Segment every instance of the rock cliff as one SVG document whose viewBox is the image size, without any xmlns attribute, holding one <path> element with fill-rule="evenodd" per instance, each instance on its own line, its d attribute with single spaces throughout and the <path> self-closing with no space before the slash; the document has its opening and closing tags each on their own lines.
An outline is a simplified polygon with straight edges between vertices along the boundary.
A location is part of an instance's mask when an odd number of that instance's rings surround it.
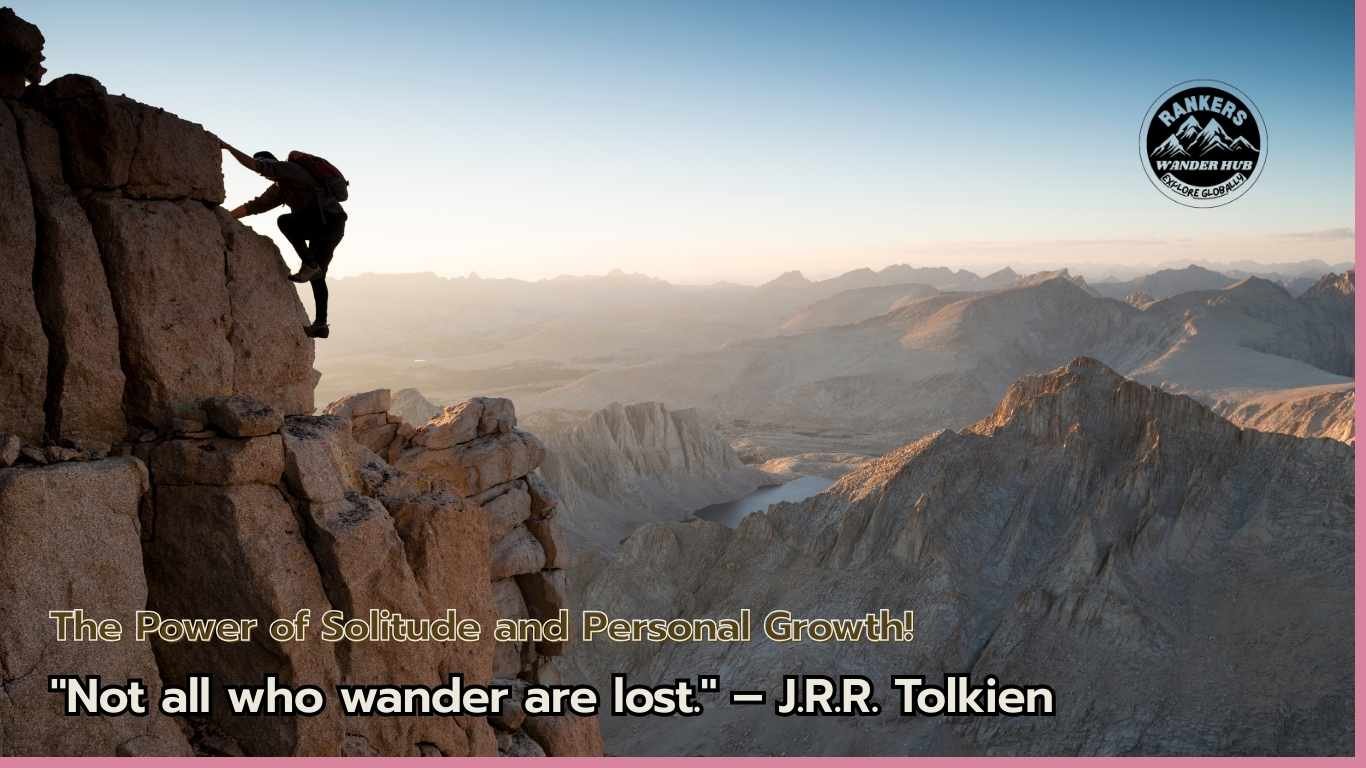
<svg viewBox="0 0 1366 768">
<path fill-rule="evenodd" d="M 626 535 L 643 523 L 682 519 L 706 505 L 738 498 L 765 484 L 774 484 L 776 478 L 743 463 L 710 421 L 695 409 L 669 410 L 662 403 L 649 402 L 626 405 L 616 403 L 583 417 L 541 413 L 535 415 L 536 432 L 546 441 L 547 453 L 542 473 L 573 513 L 566 520 L 567 532 L 576 542 L 601 551 L 612 551 Z"/>
<path fill-rule="evenodd" d="M 605 722 L 612 751 L 635 753 L 780 754 L 1348 754 L 1353 746 L 1353 448 L 1339 442 L 1241 430 L 1191 399 L 1124 379 L 1094 360 L 1080 358 L 1059 369 L 1015 382 L 991 415 L 960 432 L 937 432 L 856 468 L 822 495 L 748 516 L 735 531 L 701 521 L 645 525 L 626 541 L 617 560 L 598 571 L 585 591 L 585 607 L 625 616 L 735 616 L 740 608 L 789 610 L 799 617 L 857 617 L 876 609 L 915 610 L 916 639 L 906 644 L 816 643 L 685 644 L 576 646 L 567 658 L 594 681 L 611 671 L 669 680 L 698 669 L 724 669 L 729 686 L 776 690 L 780 673 L 862 674 L 878 682 L 895 673 L 967 672 L 1022 684 L 1048 683 L 1056 692 L 1059 713 L 1053 718 L 774 718 L 764 709 L 718 708 L 680 723 Z"/>
<path fill-rule="evenodd" d="M 307 320 L 275 245 L 225 214 L 219 142 L 201 126 L 106 90 L 92 78 L 71 74 L 41 86 L 41 33 L 0 9 L 0 291 L 0 532 L 0 755 L 395 755 L 592 754 L 602 751 L 595 720 L 571 718 L 347 718 L 335 702 L 317 716 L 237 717 L 219 700 L 211 717 L 65 717 L 47 686 L 48 674 L 98 675 L 108 682 L 142 679 L 153 693 L 196 672 L 212 674 L 217 686 L 260 683 L 269 673 L 292 685 L 442 683 L 450 673 L 476 684 L 503 677 L 549 681 L 557 648 L 514 649 L 515 663 L 491 640 L 491 623 L 515 592 L 521 612 L 557 608 L 559 549 L 552 496 L 532 473 L 543 453 L 536 438 L 516 430 L 511 402 L 481 399 L 453 406 L 430 424 L 413 428 L 387 415 L 387 391 L 354 396 L 313 417 L 314 347 L 302 330 Z M 133 627 L 133 612 L 148 608 L 173 618 L 250 618 L 265 624 L 305 609 L 362 616 L 374 608 L 427 619 L 453 608 L 487 627 L 481 642 L 424 644 L 280 642 L 261 631 L 247 643 L 201 642 L 57 642 L 49 611 L 77 609 Z M 516 530 L 515 553 L 505 552 L 508 527 Z"/>
</svg>

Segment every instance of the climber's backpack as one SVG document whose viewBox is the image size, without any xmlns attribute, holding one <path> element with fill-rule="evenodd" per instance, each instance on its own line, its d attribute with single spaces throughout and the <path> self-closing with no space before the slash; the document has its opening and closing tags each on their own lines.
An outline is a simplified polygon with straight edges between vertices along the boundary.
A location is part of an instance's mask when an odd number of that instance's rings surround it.
<svg viewBox="0 0 1366 768">
<path fill-rule="evenodd" d="M 311 175 L 325 193 L 340 202 L 348 199 L 348 194 L 349 183 L 340 171 L 326 159 L 297 150 L 293 150 L 288 155 L 288 161 L 300 165 Z"/>
</svg>

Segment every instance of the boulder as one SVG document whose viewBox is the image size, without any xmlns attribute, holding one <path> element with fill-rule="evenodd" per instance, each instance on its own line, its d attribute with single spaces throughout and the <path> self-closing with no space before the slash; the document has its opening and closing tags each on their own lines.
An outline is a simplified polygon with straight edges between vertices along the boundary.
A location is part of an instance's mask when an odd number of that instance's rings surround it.
<svg viewBox="0 0 1366 768">
<path fill-rule="evenodd" d="M 527 716 L 524 725 L 525 732 L 543 748 L 546 755 L 553 757 L 595 757 L 603 755 L 603 743 L 597 715 L 586 717 L 570 714 L 554 716 Z"/>
<path fill-rule="evenodd" d="M 509 432 L 516 427 L 517 422 L 514 403 L 511 399 L 496 397 L 474 398 L 482 404 L 482 411 L 479 426 L 479 436 Z"/>
<path fill-rule="evenodd" d="M 102 254 L 120 332 L 125 373 L 129 376 L 125 400 L 129 421 L 167 428 L 175 417 L 201 418 L 200 403 L 207 397 L 232 395 L 234 355 L 227 336 L 231 319 L 228 293 L 224 277 L 224 242 L 215 216 L 198 202 L 142 202 L 107 196 L 94 196 L 85 201 Z"/>
<path fill-rule="evenodd" d="M 419 447 L 406 450 L 398 457 L 397 466 L 401 469 L 424 472 L 447 482 L 460 494 L 467 497 L 479 494 L 495 486 L 526 475 L 538 466 L 544 458 L 544 447 L 536 437 L 523 431 L 514 429 L 510 432 L 487 436 L 443 450 L 430 450 Z"/>
<path fill-rule="evenodd" d="M 138 141 L 130 163 L 128 181 L 123 193 L 132 197 L 160 199 L 172 199 L 184 197 L 220 205 L 225 198 L 221 148 L 217 139 L 200 125 L 187 121 L 167 111 L 134 102 L 134 109 L 138 117 Z"/>
<path fill-rule="evenodd" d="M 4 296 L 4 311 L 0 313 L 0 421 L 0 429 L 34 442 L 40 441 L 45 431 L 44 403 L 47 391 L 48 345 L 35 300 L 33 281 L 37 237 L 33 214 L 34 208 L 15 119 L 8 106 L 0 102 L 0 296 Z"/>
<path fill-rule="evenodd" d="M 235 394 L 231 396 L 210 398 L 203 402 L 202 407 L 210 425 L 227 435 L 234 437 L 255 437 L 269 435 L 278 431 L 283 424 L 283 419 L 279 412 L 269 405 L 242 394 Z"/>
<path fill-rule="evenodd" d="M 469 406 L 471 402 L 467 401 L 444 408 L 442 413 L 426 424 L 418 427 L 412 440 L 413 444 L 434 450 L 440 450 L 450 448 L 455 445 L 473 440 L 478 436 L 478 428 L 482 409 Z"/>
<path fill-rule="evenodd" d="M 119 642 L 57 642 L 49 611 L 84 609 L 90 616 L 115 618 L 132 628 L 134 612 L 146 607 L 148 592 L 141 559 L 139 504 L 148 484 L 145 467 L 134 458 L 120 458 L 94 462 L 0 470 L 0 597 L 0 672 L 5 680 L 0 701 L 0 754 L 71 756 L 127 754 L 189 756 L 190 748 L 175 722 L 154 712 L 146 717 L 67 717 L 60 708 L 61 698 L 48 692 L 47 677 L 60 674 L 97 675 L 110 682 L 142 679 L 155 703 L 163 683 L 150 645 L 133 641 L 130 636 Z"/>
<path fill-rule="evenodd" d="M 117 190 L 132 198 L 170 200 L 187 198 L 219 205 L 224 199 L 221 152 L 217 139 L 198 125 L 161 110 L 122 96 L 110 96 L 95 79 L 79 75 L 67 75 L 44 87 L 45 111 L 54 116 L 65 146 L 71 148 L 65 164 L 69 184 L 78 189 Z"/>
<path fill-rule="evenodd" d="M 217 685 L 261 683 L 264 674 L 274 674 L 294 685 L 313 684 L 329 692 L 340 677 L 334 648 L 312 633 L 302 642 L 276 642 L 263 630 L 276 618 L 294 616 L 300 609 L 310 609 L 315 621 L 330 608 L 317 567 L 301 532 L 298 518 L 276 487 L 261 484 L 225 487 L 160 485 L 155 492 L 155 523 L 144 549 L 149 591 L 147 606 L 165 616 L 189 618 L 256 618 L 262 627 L 251 643 L 157 643 L 157 656 L 167 683 L 184 680 L 188 675 L 212 669 Z M 339 709 L 330 706 L 314 717 L 265 716 L 245 718 L 230 714 L 226 701 L 215 701 L 213 721 L 224 733 L 236 740 L 249 755 L 337 755 L 340 750 L 344 732 Z"/>
<path fill-rule="evenodd" d="M 546 559 L 544 567 L 554 569 L 561 569 L 569 567 L 571 559 L 568 541 L 556 518 L 546 518 L 542 519 L 531 519 L 526 522 L 526 527 L 539 543 Z"/>
<path fill-rule="evenodd" d="M 502 539 L 516 527 L 526 521 L 531 516 L 531 498 L 526 489 L 526 481 L 519 479 L 495 487 L 471 499 L 483 509 L 488 519 L 490 543 L 495 543 Z"/>
<path fill-rule="evenodd" d="M 349 421 L 336 416 L 308 417 L 289 417 L 281 431 L 283 438 L 286 462 L 285 475 L 291 492 L 301 498 L 312 502 L 323 503 L 343 500 L 349 492 L 357 490 L 360 479 L 355 445 L 351 438 Z"/>
<path fill-rule="evenodd" d="M 352 426 L 353 434 L 357 432 L 384 426 L 390 424 L 390 414 L 384 412 L 376 413 L 357 416 L 352 419 Z"/>
<path fill-rule="evenodd" d="M 558 495 L 545 481 L 538 472 L 531 472 L 526 478 L 531 501 L 531 515 L 538 518 L 545 518 L 553 514 L 560 504 L 560 499 Z"/>
<path fill-rule="evenodd" d="M 278 483 L 284 473 L 285 463 L 282 439 L 277 434 L 262 437 L 243 439 L 232 438 L 184 439 L 171 440 L 157 444 L 151 451 L 150 465 L 153 478 L 157 485 L 207 485 L 218 486 L 255 484 L 272 485 Z"/>
<path fill-rule="evenodd" d="M 516 426 L 515 410 L 512 401 L 505 398 L 479 397 L 446 407 L 441 414 L 417 429 L 413 439 L 413 444 L 434 450 L 441 450 L 474 440 L 478 437 L 509 432 Z"/>
<path fill-rule="evenodd" d="M 370 429 L 358 430 L 353 429 L 354 438 L 357 443 L 387 458 L 390 446 L 396 437 L 398 426 L 393 424 L 384 424 Z"/>
<path fill-rule="evenodd" d="M 113 443 L 122 439 L 126 431 L 122 404 L 125 378 L 120 363 L 118 327 L 100 253 L 90 223 L 80 204 L 64 181 L 59 137 L 49 118 L 34 109 L 14 104 L 26 161 L 36 219 L 38 251 L 33 283 L 36 303 L 49 342 L 48 422 L 49 438 L 83 440 Z"/>
<path fill-rule="evenodd" d="M 490 565 L 490 580 L 498 580 L 522 574 L 527 574 L 541 570 L 545 566 L 546 556 L 538 541 L 525 526 L 519 525 L 493 546 Z"/>
<path fill-rule="evenodd" d="M 223 209 L 215 209 L 227 251 L 226 262 L 227 293 L 232 320 L 228 335 L 234 358 L 233 391 L 268 404 L 283 415 L 308 415 L 314 412 L 313 382 L 314 343 L 303 331 L 309 320 L 292 283 L 287 278 L 289 271 L 273 241 L 233 219 Z"/>
<path fill-rule="evenodd" d="M 325 415 L 334 415 L 352 419 L 371 414 L 384 413 L 389 410 L 392 400 L 390 389 L 378 389 L 354 394 L 338 399 L 324 408 Z"/>
</svg>

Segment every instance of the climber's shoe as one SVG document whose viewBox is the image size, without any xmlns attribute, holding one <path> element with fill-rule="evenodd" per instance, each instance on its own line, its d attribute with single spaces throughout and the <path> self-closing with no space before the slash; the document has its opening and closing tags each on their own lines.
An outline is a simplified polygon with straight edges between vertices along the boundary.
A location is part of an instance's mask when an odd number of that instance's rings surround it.
<svg viewBox="0 0 1366 768">
<path fill-rule="evenodd" d="M 297 273 L 290 275 L 289 278 L 292 282 L 299 283 L 307 283 L 319 275 L 321 271 L 316 267 L 311 265 L 303 264 Z"/>
<path fill-rule="evenodd" d="M 330 334 L 330 326 L 325 323 L 320 324 L 315 322 L 311 325 L 305 326 L 304 331 L 306 335 L 311 338 L 328 338 Z"/>
</svg>

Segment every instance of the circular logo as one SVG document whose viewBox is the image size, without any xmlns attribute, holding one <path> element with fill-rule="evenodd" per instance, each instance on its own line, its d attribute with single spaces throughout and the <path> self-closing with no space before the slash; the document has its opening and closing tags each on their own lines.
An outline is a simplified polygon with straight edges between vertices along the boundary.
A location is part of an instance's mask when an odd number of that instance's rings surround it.
<svg viewBox="0 0 1366 768">
<path fill-rule="evenodd" d="M 1193 80 L 1177 84 L 1159 97 L 1148 110 L 1141 128 L 1139 142 L 1142 166 L 1155 187 L 1173 201 L 1192 207 L 1209 208 L 1227 204 L 1244 194 L 1258 178 L 1265 164 L 1268 133 L 1260 112 L 1246 95 L 1229 84 L 1212 80 Z"/>
</svg>

